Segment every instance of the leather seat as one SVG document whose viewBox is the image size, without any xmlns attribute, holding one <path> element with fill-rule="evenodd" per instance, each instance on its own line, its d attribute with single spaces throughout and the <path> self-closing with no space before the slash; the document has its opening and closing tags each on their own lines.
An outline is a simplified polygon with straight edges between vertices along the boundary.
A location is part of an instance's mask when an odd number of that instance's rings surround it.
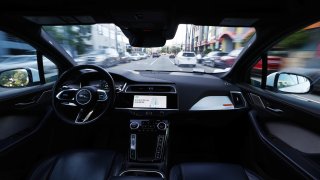
<svg viewBox="0 0 320 180">
<path fill-rule="evenodd" d="M 262 178 L 260 178 L 252 172 L 246 169 L 245 169 L 241 166 L 233 164 L 213 163 L 186 163 L 178 165 L 177 165 L 172 168 L 170 174 L 170 180 L 230 180 L 258 180 Z"/>
<path fill-rule="evenodd" d="M 106 150 L 97 150 L 93 151 L 78 151 L 66 152 L 60 155 L 51 158 L 41 163 L 33 172 L 29 179 L 44 180 L 44 179 L 49 180 L 103 180 L 107 179 L 112 176 L 118 175 L 121 168 L 122 160 L 122 156 L 115 152 Z"/>
</svg>

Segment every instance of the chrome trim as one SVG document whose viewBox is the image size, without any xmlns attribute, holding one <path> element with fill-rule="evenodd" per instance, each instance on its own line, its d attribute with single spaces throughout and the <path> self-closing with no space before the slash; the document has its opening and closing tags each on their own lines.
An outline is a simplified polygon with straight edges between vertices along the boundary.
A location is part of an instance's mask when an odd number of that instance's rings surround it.
<svg viewBox="0 0 320 180">
<path fill-rule="evenodd" d="M 155 109 L 146 108 L 142 109 L 144 108 L 119 108 L 115 107 L 115 110 L 130 110 L 143 111 L 148 110 L 152 111 L 150 110 L 155 111 L 179 111 L 179 109 L 167 109 L 153 108 Z"/>
<path fill-rule="evenodd" d="M 119 176 L 123 176 L 125 173 L 130 172 L 142 172 L 151 173 L 155 173 L 161 176 L 161 178 L 165 179 L 165 178 L 164 174 L 159 171 L 152 170 L 148 170 L 136 169 L 131 169 L 129 170 L 125 170 L 120 173 Z"/>
<path fill-rule="evenodd" d="M 230 91 L 231 98 L 234 104 L 234 100 L 232 94 L 240 94 L 241 97 L 244 103 L 244 107 L 238 108 L 233 108 L 236 109 L 242 109 L 247 107 L 247 103 L 242 93 L 243 92 L 237 91 Z"/>
<path fill-rule="evenodd" d="M 136 143 L 137 141 L 136 136 L 137 138 L 136 134 L 131 134 L 131 136 L 130 141 L 131 139 L 130 146 L 130 150 L 136 150 Z"/>
<path fill-rule="evenodd" d="M 79 89 L 72 88 L 70 89 L 66 89 L 59 92 L 56 96 L 57 99 L 62 100 L 69 100 L 67 99 L 60 98 L 60 96 L 63 92 L 70 91 L 76 91 Z"/>
<path fill-rule="evenodd" d="M 169 93 L 173 94 L 171 93 L 176 94 L 177 92 L 177 91 L 175 87 L 176 86 L 165 84 L 132 84 L 134 85 L 130 85 L 126 86 L 125 91 L 123 92 L 128 93 Z M 134 86 L 167 86 L 172 87 L 174 91 L 172 92 L 148 92 L 150 91 L 143 92 L 129 91 L 129 92 L 127 91 L 129 87 L 133 87 Z"/>
<path fill-rule="evenodd" d="M 86 89 L 82 89 L 80 90 L 76 93 L 75 100 L 75 101 L 81 105 L 85 105 L 89 103 L 91 101 L 92 97 L 92 95 L 90 91 Z M 85 103 L 80 103 L 77 98 L 79 93 L 82 91 L 86 91 L 89 92 L 90 96 L 90 99 Z"/>
<path fill-rule="evenodd" d="M 140 124 L 138 122 L 134 121 L 130 123 L 129 126 L 131 130 L 135 130 L 139 128 L 140 126 Z M 136 128 L 132 128 L 131 125 L 132 124 L 137 124 L 137 127 Z"/>
<path fill-rule="evenodd" d="M 106 101 L 108 98 L 107 92 L 104 90 L 98 89 L 97 92 L 99 92 L 104 93 L 105 97 L 105 99 L 99 99 L 99 97 L 98 98 L 97 102 L 98 101 Z M 97 95 L 99 96 L 99 94 Z"/>
<path fill-rule="evenodd" d="M 67 106 L 72 106 L 76 107 L 77 105 L 71 102 L 64 102 L 60 104 Z"/>
<path fill-rule="evenodd" d="M 124 92 L 127 85 L 126 81 L 121 90 L 121 92 Z"/>
<path fill-rule="evenodd" d="M 166 130 L 167 128 L 167 124 L 164 122 L 159 122 L 157 125 L 158 130 Z M 160 129 L 159 126 L 160 123 L 163 123 L 165 125 L 164 129 Z"/>
<path fill-rule="evenodd" d="M 77 121 L 79 116 L 79 113 L 78 113 L 76 118 L 75 123 L 82 124 L 80 123 L 85 123 L 85 121 L 87 121 L 90 117 L 93 112 L 93 110 L 91 111 L 86 115 L 84 119 L 78 119 L 83 121 Z"/>
</svg>

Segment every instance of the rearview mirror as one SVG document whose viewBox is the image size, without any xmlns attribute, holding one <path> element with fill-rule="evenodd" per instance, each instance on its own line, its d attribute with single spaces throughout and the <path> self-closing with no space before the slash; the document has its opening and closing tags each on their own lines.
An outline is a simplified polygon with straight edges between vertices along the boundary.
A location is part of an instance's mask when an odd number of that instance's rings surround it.
<svg viewBox="0 0 320 180">
<path fill-rule="evenodd" d="M 0 74 L 0 86 L 5 87 L 15 88 L 22 87 L 26 87 L 29 83 L 30 82 L 29 75 L 28 71 L 25 69 L 12 69 L 10 70 L 2 71 Z"/>
<path fill-rule="evenodd" d="M 307 93 L 310 91 L 311 87 L 311 81 L 305 76 L 292 73 L 288 73 L 282 72 L 280 73 L 276 72 L 278 73 L 273 73 L 268 76 L 267 79 L 267 88 L 270 89 L 285 93 L 297 93 L 295 94 Z"/>
</svg>

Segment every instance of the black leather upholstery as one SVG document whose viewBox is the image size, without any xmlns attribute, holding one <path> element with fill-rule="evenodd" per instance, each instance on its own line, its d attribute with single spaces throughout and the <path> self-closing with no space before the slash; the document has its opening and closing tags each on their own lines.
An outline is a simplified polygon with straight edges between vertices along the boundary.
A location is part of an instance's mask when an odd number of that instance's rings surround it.
<svg viewBox="0 0 320 180">
<path fill-rule="evenodd" d="M 122 157 L 118 154 L 112 151 L 102 150 L 96 150 L 94 151 L 79 151 L 67 152 L 49 159 L 40 164 L 34 171 L 29 179 L 36 180 L 99 180 L 103 180 L 107 179 L 112 176 L 118 175 L 121 168 L 122 161 Z"/>
<path fill-rule="evenodd" d="M 249 171 L 238 165 L 231 164 L 215 163 L 184 163 L 186 164 L 182 164 L 174 166 L 171 170 L 170 175 L 170 180 L 230 180 L 256 180 L 261 179 L 253 173 L 254 172 Z"/>
</svg>

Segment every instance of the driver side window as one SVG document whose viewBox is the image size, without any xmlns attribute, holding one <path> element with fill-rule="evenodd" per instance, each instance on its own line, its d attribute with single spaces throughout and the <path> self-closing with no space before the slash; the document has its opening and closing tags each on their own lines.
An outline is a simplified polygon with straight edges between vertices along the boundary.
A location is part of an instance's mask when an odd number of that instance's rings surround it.
<svg viewBox="0 0 320 180">
<path fill-rule="evenodd" d="M 14 88 L 21 88 L 28 87 L 51 82 L 55 81 L 58 75 L 58 70 L 56 65 L 50 60 L 46 57 L 42 55 L 42 58 L 38 59 L 37 52 L 38 51 L 29 44 L 22 40 L 10 34 L 0 30 L 0 45 L 1 43 L 0 52 L 0 91 L 7 91 Z M 44 65 L 39 68 L 38 62 L 42 60 L 43 64 Z"/>
</svg>

